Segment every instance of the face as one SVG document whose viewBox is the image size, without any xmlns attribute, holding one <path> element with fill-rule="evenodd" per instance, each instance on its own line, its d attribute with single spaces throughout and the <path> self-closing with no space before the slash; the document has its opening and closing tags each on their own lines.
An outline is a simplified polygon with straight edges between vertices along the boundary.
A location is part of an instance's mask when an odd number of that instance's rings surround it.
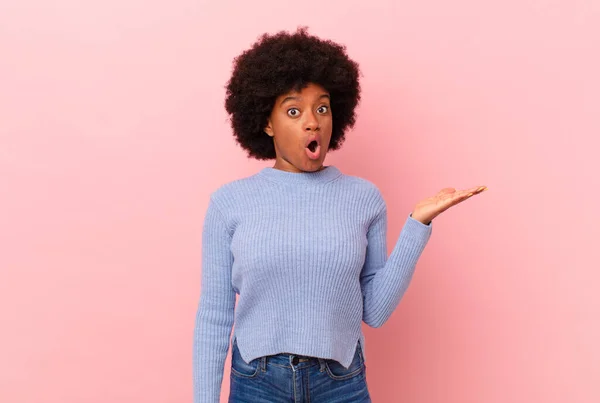
<svg viewBox="0 0 600 403">
<path fill-rule="evenodd" d="M 315 171 L 323 169 L 323 162 L 327 153 L 332 131 L 332 115 L 329 93 L 320 85 L 312 83 L 299 92 L 293 91 L 279 96 L 276 100 L 264 131 L 273 138 L 276 154 L 276 160 L 274 168 L 292 172 Z"/>
</svg>

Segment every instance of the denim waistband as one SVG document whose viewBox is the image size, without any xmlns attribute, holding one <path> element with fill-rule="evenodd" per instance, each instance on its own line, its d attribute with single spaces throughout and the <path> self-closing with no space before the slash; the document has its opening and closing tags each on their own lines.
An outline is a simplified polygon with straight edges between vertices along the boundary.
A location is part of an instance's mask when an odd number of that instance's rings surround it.
<svg viewBox="0 0 600 403">
<path fill-rule="evenodd" d="M 264 356 L 259 358 L 261 365 L 264 369 L 268 363 L 280 366 L 289 367 L 293 369 L 299 369 L 319 364 L 323 369 L 325 364 L 325 359 L 317 357 L 306 356 L 289 353 L 279 353 L 279 354 Z M 357 347 L 361 360 L 364 360 L 359 342 Z M 294 359 L 297 358 L 297 363 L 293 365 Z M 234 339 L 233 344 L 237 345 L 237 340 Z"/>
<path fill-rule="evenodd" d="M 272 355 L 264 357 L 266 363 L 284 366 L 291 367 L 293 362 L 296 357 L 298 360 L 297 364 L 294 365 L 295 368 L 299 368 L 308 367 L 318 364 L 322 364 L 323 360 L 317 357 L 304 356 L 295 354 L 287 353 L 279 353 L 281 354 Z"/>
</svg>

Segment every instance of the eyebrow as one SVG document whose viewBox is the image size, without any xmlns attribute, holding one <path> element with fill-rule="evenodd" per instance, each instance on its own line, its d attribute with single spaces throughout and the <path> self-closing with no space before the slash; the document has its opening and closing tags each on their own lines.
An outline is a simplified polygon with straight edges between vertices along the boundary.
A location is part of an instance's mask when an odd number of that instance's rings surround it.
<svg viewBox="0 0 600 403">
<path fill-rule="evenodd" d="M 292 96 L 287 96 L 289 97 L 284 98 L 280 104 L 280 106 L 284 104 L 286 102 L 292 100 L 297 100 L 300 98 Z M 329 95 L 327 94 L 322 94 L 318 99 L 326 98 L 330 100 L 331 99 Z"/>
</svg>

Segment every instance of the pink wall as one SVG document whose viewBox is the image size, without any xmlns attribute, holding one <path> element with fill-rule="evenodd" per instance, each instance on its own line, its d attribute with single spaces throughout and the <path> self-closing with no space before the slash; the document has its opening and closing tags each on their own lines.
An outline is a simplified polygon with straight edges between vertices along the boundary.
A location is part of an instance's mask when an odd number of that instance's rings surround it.
<svg viewBox="0 0 600 403">
<path fill-rule="evenodd" d="M 380 329 L 365 328 L 369 358 L 368 381 L 375 403 L 508 402 L 596 402 L 600 400 L 600 336 L 598 175 L 600 67 L 600 3 L 594 0 L 423 1 L 383 1 L 285 2 L 262 0 L 239 2 L 109 0 L 101 2 L 21 0 L 0 3 L 0 402 L 15 403 L 191 402 L 191 337 L 199 292 L 201 227 L 209 193 L 222 183 L 251 174 L 268 164 L 248 160 L 231 136 L 222 102 L 232 58 L 252 43 L 259 34 L 308 25 L 311 33 L 345 43 L 351 56 L 361 63 L 364 90 L 358 123 L 341 150 L 328 155 L 326 163 L 376 182 L 389 205 L 389 248 L 395 243 L 406 214 L 418 200 L 450 185 L 459 188 L 485 184 L 490 190 L 437 217 L 432 239 L 422 257 L 411 288 L 388 324 Z"/>
</svg>

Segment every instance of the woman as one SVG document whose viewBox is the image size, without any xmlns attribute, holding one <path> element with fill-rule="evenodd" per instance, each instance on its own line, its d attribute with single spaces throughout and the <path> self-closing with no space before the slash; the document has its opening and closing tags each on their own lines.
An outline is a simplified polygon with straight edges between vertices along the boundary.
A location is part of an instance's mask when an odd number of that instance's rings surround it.
<svg viewBox="0 0 600 403">
<path fill-rule="evenodd" d="M 345 131 L 355 124 L 355 108 L 360 99 L 359 66 L 347 57 L 344 46 L 311 36 L 302 28 L 293 34 L 263 35 L 252 47 L 235 59 L 234 69 L 227 87 L 226 110 L 230 114 L 234 136 L 250 157 L 262 160 L 275 159 L 275 164 L 251 176 L 225 184 L 211 194 L 203 228 L 201 295 L 197 315 L 194 339 L 194 402 L 199 403 L 218 403 L 226 357 L 233 327 L 231 373 L 229 402 L 332 402 L 371 402 L 366 381 L 364 338 L 361 329 L 362 321 L 373 327 L 382 327 L 398 304 L 410 281 L 416 264 L 431 235 L 433 218 L 450 207 L 486 189 L 482 187 L 459 191 L 449 188 L 418 203 L 408 216 L 395 247 L 388 259 L 386 249 L 387 207 L 378 188 L 367 180 L 343 174 L 336 166 L 323 166 L 327 152 L 341 148 Z"/>
</svg>

